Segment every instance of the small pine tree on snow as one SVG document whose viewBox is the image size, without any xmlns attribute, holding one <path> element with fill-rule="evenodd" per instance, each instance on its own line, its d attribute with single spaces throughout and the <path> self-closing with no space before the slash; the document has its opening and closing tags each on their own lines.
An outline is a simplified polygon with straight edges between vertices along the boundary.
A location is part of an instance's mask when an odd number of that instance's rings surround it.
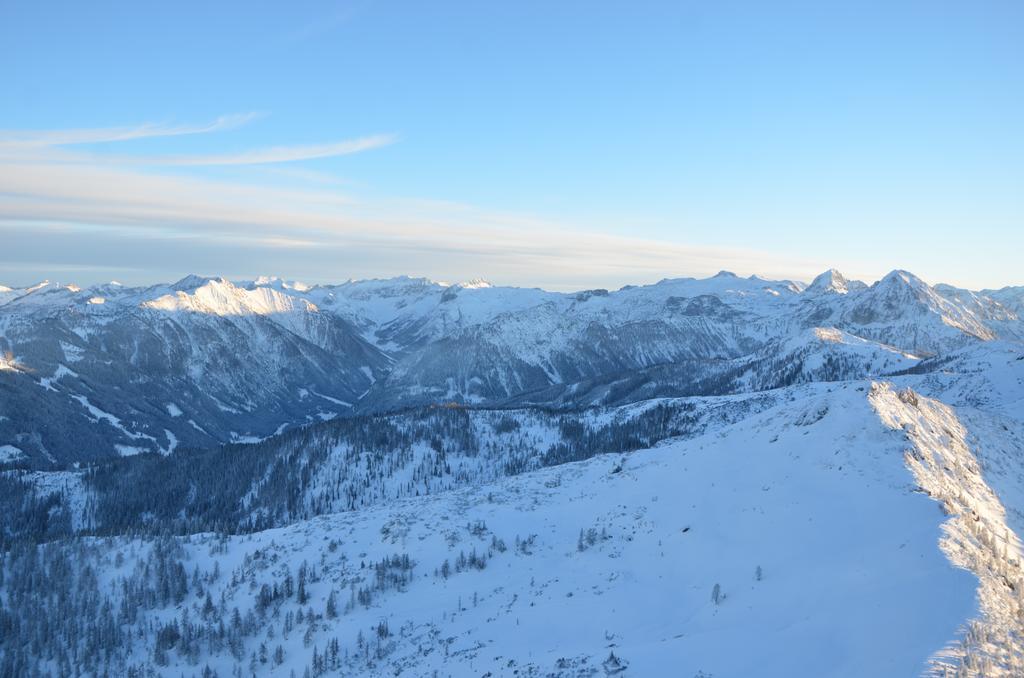
<svg viewBox="0 0 1024 678">
<path fill-rule="evenodd" d="M 297 593 L 297 601 L 299 605 L 305 605 L 309 598 L 309 596 L 306 590 L 306 565 L 304 561 L 299 570 Z"/>
<path fill-rule="evenodd" d="M 614 651 L 610 651 L 608 658 L 602 663 L 602 665 L 607 675 L 611 675 L 620 673 L 626 670 L 627 666 L 625 662 L 614 654 Z"/>
</svg>

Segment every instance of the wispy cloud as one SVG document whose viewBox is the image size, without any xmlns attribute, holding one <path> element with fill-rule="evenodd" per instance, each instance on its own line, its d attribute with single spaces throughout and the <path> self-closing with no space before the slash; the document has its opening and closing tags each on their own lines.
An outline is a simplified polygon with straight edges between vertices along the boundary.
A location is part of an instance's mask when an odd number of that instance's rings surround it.
<svg viewBox="0 0 1024 678">
<path fill-rule="evenodd" d="M 396 135 L 382 134 L 330 143 L 292 146 L 279 146 L 226 154 L 150 157 L 136 160 L 144 164 L 152 164 L 170 166 L 202 166 L 270 164 L 349 155 L 386 146 L 395 143 Z"/>
<path fill-rule="evenodd" d="M 211 122 L 194 125 L 178 125 L 155 123 L 147 123 L 131 127 L 92 128 L 59 130 L 0 130 L 0 148 L 9 147 L 22 148 L 62 146 L 95 143 L 109 143 L 157 137 L 165 137 L 211 133 L 235 129 L 261 117 L 262 113 L 251 112 L 221 116 Z"/>
<path fill-rule="evenodd" d="M 247 266 L 252 274 L 271 272 L 328 280 L 405 273 L 424 274 L 443 279 L 482 275 L 493 279 L 564 289 L 653 281 L 663 277 L 712 274 L 722 267 L 750 273 L 808 279 L 828 264 L 744 249 L 695 247 L 684 244 L 593 232 L 530 216 L 490 212 L 464 205 L 416 200 L 363 200 L 324 188 L 284 188 L 150 173 L 134 167 L 97 167 L 77 164 L 21 165 L 0 162 L 0 228 L 9 234 L 3 239 L 30 260 L 37 260 L 58 241 L 79 253 L 91 247 L 98 257 L 130 257 L 135 261 L 174 258 L 178 268 L 212 270 L 221 266 L 226 274 Z"/>
<path fill-rule="evenodd" d="M 147 123 L 131 127 L 34 131 L 0 130 L 0 157 L 31 162 L 72 163 L 102 165 L 127 165 L 163 167 L 189 167 L 275 164 L 355 154 L 393 144 L 398 140 L 395 134 L 379 134 L 331 142 L 300 145 L 284 145 L 244 150 L 235 152 L 183 155 L 128 155 L 67 150 L 63 147 L 87 144 L 104 144 L 151 138 L 215 133 L 235 129 L 261 116 L 258 112 L 222 116 L 211 122 L 195 125 L 174 125 Z"/>
<path fill-rule="evenodd" d="M 393 135 L 375 135 L 338 142 L 197 155 L 139 156 L 77 152 L 66 145 L 223 131 L 250 121 L 252 113 L 192 126 L 142 125 L 138 127 L 22 133 L 0 131 L 0 223 L 7 260 L 59 262 L 56 253 L 64 253 L 67 265 L 141 263 L 158 271 L 171 256 L 179 269 L 210 270 L 221 266 L 226 274 L 249 266 L 254 274 L 270 271 L 328 279 L 416 272 L 439 278 L 459 278 L 459 272 L 561 289 L 643 282 L 680 274 L 700 275 L 726 268 L 769 275 L 808 278 L 824 265 L 750 250 L 694 247 L 683 244 L 600 233 L 527 215 L 500 213 L 444 201 L 389 199 L 366 200 L 340 192 L 337 185 L 322 179 L 302 182 L 302 167 L 285 182 L 267 184 L 274 172 L 262 172 L 260 184 L 212 179 L 201 172 L 189 173 L 189 168 L 226 165 L 267 165 L 360 153 L 396 142 Z"/>
<path fill-rule="evenodd" d="M 285 32 L 281 38 L 283 42 L 290 43 L 301 42 L 311 39 L 321 37 L 333 31 L 346 22 L 352 17 L 354 10 L 350 7 L 343 7 L 319 16 L 292 30 Z"/>
</svg>

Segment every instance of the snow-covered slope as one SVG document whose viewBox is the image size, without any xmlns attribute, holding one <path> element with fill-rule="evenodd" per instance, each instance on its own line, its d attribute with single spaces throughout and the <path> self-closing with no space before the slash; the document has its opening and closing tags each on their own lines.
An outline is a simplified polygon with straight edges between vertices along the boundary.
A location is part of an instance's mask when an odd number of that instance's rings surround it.
<svg viewBox="0 0 1024 678">
<path fill-rule="evenodd" d="M 885 424 L 904 435 L 910 444 L 904 458 L 923 492 L 939 503 L 946 517 L 940 546 L 951 562 L 978 578 L 977 594 L 979 609 L 957 644 L 942 650 L 932 659 L 937 673 L 958 667 L 962 675 L 1017 676 L 1024 674 L 1024 649 L 1019 642 L 1024 635 L 1024 569 L 1021 542 L 1007 518 L 1006 501 L 1012 501 L 1010 507 L 1019 517 L 1023 494 L 1012 492 L 999 473 L 982 473 L 986 466 L 1008 462 L 1019 466 L 1021 447 L 1006 449 L 984 424 L 986 417 L 974 416 L 972 432 L 951 408 L 938 401 L 925 399 L 909 389 L 898 393 L 888 385 L 875 384 L 869 400 Z M 993 485 L 1001 491 L 1002 500 L 993 489 Z"/>
<path fill-rule="evenodd" d="M 20 295 L 20 291 L 0 284 L 0 305 L 1 305 Z"/>
<path fill-rule="evenodd" d="M 960 408 L 982 409 L 993 414 L 1024 421 L 1024 344 L 1010 341 L 992 341 L 976 344 L 924 361 L 896 379 L 899 383 Z"/>
<path fill-rule="evenodd" d="M 997 290 L 984 290 L 980 294 L 994 300 L 1006 309 L 1019 316 L 1024 312 L 1024 286 L 1013 286 L 1004 288 Z"/>
<path fill-rule="evenodd" d="M 129 610 L 94 622 L 111 634 L 137 634 L 110 656 L 110 670 L 149 666 L 160 675 L 200 674 L 208 666 L 220 674 L 303 675 L 442 675 L 906 676 L 965 664 L 965 675 L 1020 675 L 1020 651 L 1007 633 L 1015 630 L 1020 571 L 1020 544 L 1005 520 L 1004 506 L 986 481 L 972 433 L 953 410 L 909 391 L 898 391 L 882 382 L 798 385 L 779 392 L 772 406 L 702 435 L 630 453 L 601 456 L 446 493 L 396 500 L 381 506 L 318 518 L 246 536 L 197 535 L 169 542 L 117 539 L 84 543 L 70 566 L 68 546 L 46 546 L 35 562 L 37 589 L 24 583 L 28 557 L 20 551 L 5 562 L 8 585 L 19 592 L 19 615 L 45 619 L 49 606 L 76 587 L 86 564 L 99 576 L 93 585 L 112 610 Z M 104 669 L 104 661 L 83 650 L 78 659 Z"/>
</svg>

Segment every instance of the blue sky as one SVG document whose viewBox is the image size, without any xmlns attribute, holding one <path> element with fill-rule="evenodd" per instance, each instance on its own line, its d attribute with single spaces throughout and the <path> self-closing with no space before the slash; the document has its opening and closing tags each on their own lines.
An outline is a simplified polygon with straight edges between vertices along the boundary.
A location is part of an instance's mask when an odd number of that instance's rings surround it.
<svg viewBox="0 0 1024 678">
<path fill-rule="evenodd" d="M 87 284 L 112 278 L 144 283 L 194 272 L 240 277 L 274 274 L 316 282 L 404 274 L 558 288 L 609 287 L 720 270 L 807 279 L 828 266 L 871 280 L 898 266 L 929 279 L 979 288 L 1024 283 L 1019 257 L 1024 245 L 1024 5 L 1018 2 L 762 2 L 84 3 L 39 1 L 0 5 L 0 283 L 25 284 L 45 277 Z"/>
</svg>

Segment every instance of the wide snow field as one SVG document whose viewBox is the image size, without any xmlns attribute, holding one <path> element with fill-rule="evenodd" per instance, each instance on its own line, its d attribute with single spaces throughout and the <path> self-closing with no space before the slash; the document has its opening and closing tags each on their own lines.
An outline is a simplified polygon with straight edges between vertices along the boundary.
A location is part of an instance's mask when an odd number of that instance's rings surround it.
<svg viewBox="0 0 1024 678">
<path fill-rule="evenodd" d="M 242 584 L 229 586 L 230 575 L 211 587 L 215 601 L 223 590 L 229 607 L 251 608 L 260 584 L 271 584 L 306 560 L 322 574 L 309 588 L 312 608 L 321 614 L 332 588 L 342 609 L 349 600 L 351 583 L 372 581 L 371 563 L 395 554 L 408 554 L 416 564 L 407 589 L 377 593 L 372 603 L 320 622 L 311 642 L 321 649 L 335 636 L 351 655 L 344 675 L 432 675 L 587 675 L 613 652 L 629 665 L 625 675 L 742 677 L 749 676 L 916 676 L 926 670 L 929 657 L 956 639 L 963 624 L 977 614 L 976 577 L 951 565 L 938 546 L 943 515 L 937 503 L 917 491 L 902 455 L 909 445 L 903 432 L 885 427 L 867 400 L 867 383 L 795 388 L 792 400 L 722 431 L 626 455 L 604 456 L 448 494 L 399 501 L 387 507 L 325 517 L 228 541 L 227 552 L 215 556 L 228 574 L 258 549 L 263 553 L 247 560 Z M 284 645 L 285 665 L 256 667 L 272 675 L 301 674 L 313 651 L 296 631 L 285 640 L 277 628 L 268 646 Z M 364 659 L 355 643 L 360 630 L 368 639 L 382 619 L 392 629 L 379 658 Z M 459 552 L 493 553 L 485 569 L 454 572 Z M 202 570 L 212 567 L 209 545 L 194 537 L 187 548 Z M 196 669 L 173 658 L 168 675 Z M 454 570 L 448 579 L 434 574 L 446 559 Z M 711 598 L 716 583 L 722 595 L 718 605 Z M 505 541 L 506 551 L 492 548 L 495 538 Z M 231 664 L 209 664 L 227 674 Z"/>
</svg>

